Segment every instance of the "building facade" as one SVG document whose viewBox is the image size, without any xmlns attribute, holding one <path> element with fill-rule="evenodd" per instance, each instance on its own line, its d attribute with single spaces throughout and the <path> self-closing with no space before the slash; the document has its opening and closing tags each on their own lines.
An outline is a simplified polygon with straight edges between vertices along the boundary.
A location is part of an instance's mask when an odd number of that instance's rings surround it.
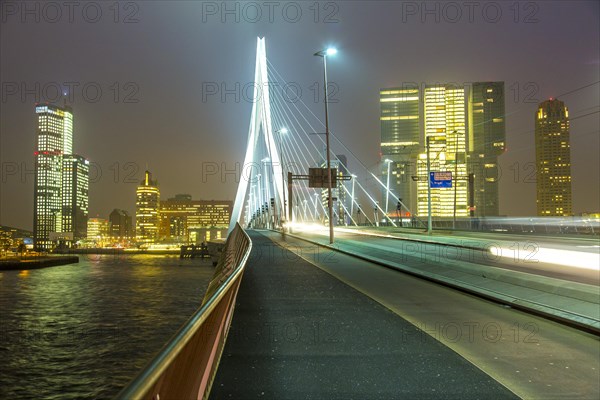
<svg viewBox="0 0 600 400">
<path fill-rule="evenodd" d="M 468 172 L 473 174 L 473 197 L 475 206 L 472 214 L 477 217 L 500 216 L 499 203 L 499 176 L 498 157 L 504 153 L 506 136 L 505 129 L 505 111 L 504 82 L 477 82 L 470 85 L 468 106 L 469 120 L 469 135 L 467 161 Z"/>
<path fill-rule="evenodd" d="M 42 250 L 49 250 L 56 244 L 53 237 L 62 236 L 75 240 L 84 238 L 86 233 L 88 200 L 88 182 L 89 170 L 87 160 L 80 156 L 73 155 L 73 114 L 71 108 L 66 106 L 62 107 L 47 104 L 37 105 L 35 110 L 38 122 L 35 155 L 34 202 L 34 243 L 36 248 Z"/>
<path fill-rule="evenodd" d="M 552 98 L 539 104 L 535 119 L 535 141 L 537 178 L 536 182 L 537 196 L 537 212 L 539 216 L 569 216 L 573 214 L 572 207 L 571 176 L 570 139 L 569 114 L 564 102 Z"/>
<path fill-rule="evenodd" d="M 505 151 L 504 82 L 478 82 L 464 85 L 445 84 L 427 84 L 422 87 L 399 87 L 380 90 L 381 155 L 382 183 L 387 187 L 388 177 L 391 196 L 383 187 L 381 207 L 389 203 L 388 213 L 397 216 L 397 196 L 403 203 L 402 216 L 413 214 L 427 217 L 428 211 L 427 141 L 429 140 L 430 172 L 447 172 L 452 175 L 452 188 L 432 188 L 432 217 L 465 217 L 472 213 L 476 216 L 499 216 L 498 185 L 498 157 Z M 474 177 L 469 185 L 469 173 Z"/>
<path fill-rule="evenodd" d="M 467 148 L 466 133 L 467 126 L 465 102 L 465 88 L 461 86 L 447 85 L 427 85 L 424 90 L 424 126 L 425 142 L 429 141 L 430 171 L 451 172 L 453 179 L 452 188 L 431 188 L 432 217 L 464 217 L 468 215 L 467 198 L 467 179 L 466 152 Z M 417 163 L 417 174 L 419 178 L 417 184 L 417 212 L 419 216 L 428 216 L 428 193 L 429 177 L 427 171 L 427 149 L 419 155 Z"/>
<path fill-rule="evenodd" d="M 119 209 L 115 209 L 109 214 L 109 219 L 110 229 L 109 234 L 113 239 L 122 240 L 127 240 L 133 237 L 132 230 L 133 232 L 132 218 L 126 210 Z"/>
<path fill-rule="evenodd" d="M 87 239 L 94 242 L 98 246 L 102 246 L 107 240 L 109 236 L 109 220 L 102 218 L 89 218 L 87 224 Z"/>
<path fill-rule="evenodd" d="M 73 232 L 74 240 L 76 241 L 86 238 L 88 214 L 89 188 L 89 161 L 82 157 L 77 155 L 63 155 L 62 192 L 62 232 Z"/>
<path fill-rule="evenodd" d="M 387 186 L 389 173 L 389 189 L 391 193 L 402 201 L 411 210 L 416 208 L 416 185 L 411 178 L 416 172 L 416 160 L 419 153 L 422 149 L 421 144 L 420 91 L 418 87 L 398 87 L 380 90 L 380 104 L 381 154 L 383 183 Z M 395 210 L 396 202 L 394 197 L 390 195 L 388 200 Z M 384 188 L 382 205 L 386 202 L 386 192 Z"/>
<path fill-rule="evenodd" d="M 136 241 L 145 244 L 153 243 L 157 241 L 159 228 L 159 217 L 160 193 L 157 181 L 152 180 L 152 176 L 149 171 L 145 171 L 144 179 L 137 188 L 136 195 Z"/>
<path fill-rule="evenodd" d="M 220 239 L 226 237 L 233 205 L 233 201 L 201 200 L 193 200 L 191 195 L 179 194 L 174 197 L 160 202 L 159 219 L 160 217 L 159 236 L 160 241 L 183 243 L 199 243 L 213 239 Z"/>
</svg>

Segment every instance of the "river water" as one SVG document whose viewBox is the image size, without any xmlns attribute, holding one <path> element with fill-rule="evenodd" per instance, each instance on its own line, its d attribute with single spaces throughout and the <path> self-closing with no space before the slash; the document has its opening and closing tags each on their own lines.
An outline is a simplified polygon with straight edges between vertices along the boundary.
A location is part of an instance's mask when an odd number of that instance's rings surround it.
<svg viewBox="0 0 600 400">
<path fill-rule="evenodd" d="M 80 263 L 35 270 L 0 272 L 0 399 L 59 399 L 112 398 L 135 376 L 199 306 L 214 269 L 209 261 L 198 259 L 181 259 L 177 256 L 127 255 L 80 255 Z"/>
</svg>

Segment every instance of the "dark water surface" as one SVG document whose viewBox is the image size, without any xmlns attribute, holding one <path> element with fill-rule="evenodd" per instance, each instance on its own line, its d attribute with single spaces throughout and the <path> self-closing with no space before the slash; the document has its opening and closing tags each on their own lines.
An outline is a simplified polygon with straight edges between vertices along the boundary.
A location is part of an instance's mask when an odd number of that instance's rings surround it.
<svg viewBox="0 0 600 400">
<path fill-rule="evenodd" d="M 209 261 L 196 259 L 182 260 L 175 256 L 125 255 L 82 255 L 78 264 L 27 271 L 9 271 L 0 273 L 0 399 L 59 399 L 112 398 L 125 386 L 168 340 L 199 306 L 214 270 Z"/>
</svg>

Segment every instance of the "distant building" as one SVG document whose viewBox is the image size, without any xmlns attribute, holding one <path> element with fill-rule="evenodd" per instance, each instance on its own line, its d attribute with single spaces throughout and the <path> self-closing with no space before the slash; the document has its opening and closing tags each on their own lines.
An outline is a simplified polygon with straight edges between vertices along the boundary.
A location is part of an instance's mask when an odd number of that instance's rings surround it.
<svg viewBox="0 0 600 400">
<path fill-rule="evenodd" d="M 499 216 L 498 187 L 498 158 L 505 150 L 504 91 L 504 82 L 478 82 L 466 85 L 437 84 L 427 84 L 422 88 L 409 86 L 380 89 L 381 158 L 382 182 L 387 188 L 388 181 L 391 194 L 383 186 L 380 206 L 383 210 L 387 199 L 389 204 L 388 213 L 397 215 L 397 196 L 412 213 L 426 217 L 428 212 L 428 186 L 426 141 L 430 141 L 430 172 L 445 172 L 452 175 L 452 188 L 431 188 L 432 217 L 464 217 L 469 215 L 469 173 L 474 173 L 473 196 L 474 216 Z M 402 215 L 406 216 L 407 210 L 402 206 Z"/>
<path fill-rule="evenodd" d="M 32 244 L 33 233 L 32 232 L 21 229 L 5 226 L 0 226 L 0 255 L 4 250 L 16 249 L 20 243 L 25 243 L 29 248 Z"/>
<path fill-rule="evenodd" d="M 132 233 L 133 227 L 132 222 L 132 218 L 126 210 L 119 209 L 115 209 L 110 213 L 109 220 L 110 227 L 109 230 L 109 236 L 115 239 L 128 239 L 133 237 Z"/>
<path fill-rule="evenodd" d="M 466 130 L 467 126 L 465 100 L 465 90 L 464 86 L 444 85 L 427 85 L 424 90 L 424 117 L 425 139 L 430 138 L 430 153 L 431 171 L 451 172 L 453 177 L 452 188 L 431 188 L 432 217 L 453 217 L 456 212 L 456 217 L 464 217 L 468 215 L 467 200 L 467 179 L 460 179 L 467 177 L 466 154 Z M 427 151 L 419 154 L 417 166 L 419 180 L 417 184 L 418 191 L 417 210 L 419 216 L 428 216 L 428 193 L 429 177 L 427 173 Z"/>
<path fill-rule="evenodd" d="M 499 176 L 498 157 L 504 153 L 506 136 L 505 129 L 505 111 L 504 82 L 476 82 L 471 85 L 469 95 L 468 109 L 469 117 L 469 133 L 467 163 L 468 172 L 474 174 L 474 181 L 473 185 L 475 210 L 474 217 L 499 216 Z"/>
<path fill-rule="evenodd" d="M 207 240 L 224 238 L 226 237 L 233 205 L 233 201 L 199 200 L 193 200 L 191 196 L 186 194 L 179 194 L 172 198 L 160 202 L 160 211 L 159 209 L 160 220 L 159 237 L 160 241 L 182 242 L 189 243 L 199 243 Z"/>
<path fill-rule="evenodd" d="M 109 235 L 109 222 L 107 219 L 99 218 L 89 218 L 87 224 L 87 238 L 89 241 L 93 241 L 98 245 L 102 245 L 107 239 Z"/>
<path fill-rule="evenodd" d="M 537 179 L 536 183 L 537 195 L 537 212 L 539 216 L 569 216 L 573 214 L 572 207 L 571 176 L 570 141 L 570 133 L 568 109 L 562 101 L 552 98 L 539 104 L 535 120 L 535 139 Z"/>
<path fill-rule="evenodd" d="M 145 170 L 145 175 L 144 179 L 138 187 L 136 193 L 136 241 L 143 243 L 152 243 L 156 242 L 158 238 L 159 222 L 159 217 L 160 193 L 157 182 L 152 180 L 151 172 Z"/>
<path fill-rule="evenodd" d="M 397 203 L 394 196 L 398 197 L 412 210 L 416 208 L 417 201 L 416 190 L 416 184 L 410 177 L 416 174 L 416 160 L 419 153 L 422 149 L 420 142 L 421 133 L 420 128 L 420 106 L 421 98 L 418 87 L 395 87 L 380 89 L 380 115 L 381 155 L 383 183 L 387 186 L 388 178 L 388 162 L 390 175 L 389 180 L 391 194 L 388 201 L 394 211 Z M 383 204 L 385 204 L 386 190 L 382 188 Z"/>
<path fill-rule="evenodd" d="M 81 239 L 85 237 L 88 200 L 88 177 L 89 173 L 88 162 L 83 157 L 72 155 L 73 135 L 73 116 L 71 108 L 66 106 L 62 107 L 51 105 L 38 105 L 35 109 L 38 121 L 35 158 L 34 207 L 34 240 L 36 249 L 49 250 L 56 244 L 55 237 L 67 237 L 68 241 Z"/>
<path fill-rule="evenodd" d="M 75 241 L 86 238 L 88 214 L 89 186 L 89 161 L 82 157 L 77 155 L 63 155 L 62 210 L 62 232 L 73 232 Z"/>
</svg>

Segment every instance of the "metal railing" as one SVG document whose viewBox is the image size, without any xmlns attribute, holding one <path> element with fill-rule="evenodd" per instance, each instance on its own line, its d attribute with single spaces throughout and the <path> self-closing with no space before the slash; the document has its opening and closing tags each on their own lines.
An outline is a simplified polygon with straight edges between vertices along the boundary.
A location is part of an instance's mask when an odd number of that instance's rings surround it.
<svg viewBox="0 0 600 400">
<path fill-rule="evenodd" d="M 209 285 L 201 306 L 194 314 L 133 381 L 118 394 L 117 399 L 146 399 L 150 400 L 181 399 L 207 399 L 209 394 L 232 319 L 236 297 L 247 260 L 251 251 L 252 245 L 250 238 L 237 223 L 234 230 L 230 233 L 218 262 L 213 278 Z"/>
</svg>

